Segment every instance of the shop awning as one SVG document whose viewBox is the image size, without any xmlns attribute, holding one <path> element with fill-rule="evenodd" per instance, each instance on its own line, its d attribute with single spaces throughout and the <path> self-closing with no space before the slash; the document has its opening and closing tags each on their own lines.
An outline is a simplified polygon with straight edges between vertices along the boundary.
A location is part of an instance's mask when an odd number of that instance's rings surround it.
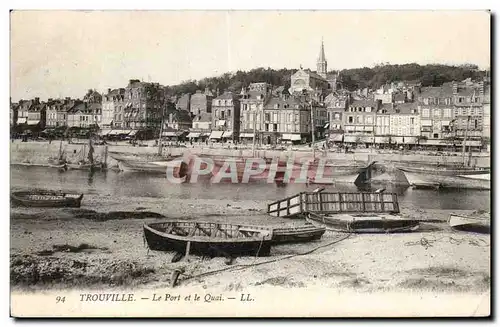
<svg viewBox="0 0 500 327">
<path fill-rule="evenodd" d="M 26 124 L 27 122 L 27 117 L 19 117 L 17 120 L 17 124 Z"/>
<path fill-rule="evenodd" d="M 373 126 L 364 126 L 364 131 L 373 131 Z"/>
<path fill-rule="evenodd" d="M 355 130 L 358 131 L 364 131 L 364 126 L 355 126 Z"/>
<path fill-rule="evenodd" d="M 372 136 L 362 136 L 361 138 L 361 142 L 368 143 L 374 143 L 374 137 Z"/>
<path fill-rule="evenodd" d="M 209 137 L 211 139 L 220 139 L 222 136 L 224 132 L 222 131 L 212 131 Z"/>
<path fill-rule="evenodd" d="M 133 131 L 129 130 L 120 130 L 118 134 L 121 135 L 128 135 Z"/>
<path fill-rule="evenodd" d="M 254 137 L 254 133 L 240 133 L 240 138 L 252 138 Z"/>
<path fill-rule="evenodd" d="M 387 137 L 376 136 L 375 139 L 375 143 L 380 144 L 388 144 L 390 140 L 390 139 L 391 138 Z"/>
<path fill-rule="evenodd" d="M 233 136 L 233 132 L 231 131 L 227 131 L 223 133 L 222 137 L 225 138 L 229 138 Z"/>
<path fill-rule="evenodd" d="M 211 133 L 209 132 L 204 132 L 200 134 L 200 137 L 203 137 L 210 136 Z"/>
<path fill-rule="evenodd" d="M 324 126 L 324 129 L 328 129 L 330 125 L 330 123 L 326 123 Z"/>
<path fill-rule="evenodd" d="M 442 126 L 449 126 L 450 125 L 450 121 L 442 120 L 441 122 Z"/>
<path fill-rule="evenodd" d="M 184 133 L 181 131 L 164 131 L 163 133 L 162 131 L 162 136 L 167 137 L 176 137 L 181 135 Z"/>
<path fill-rule="evenodd" d="M 187 138 L 196 138 L 200 137 L 201 133 L 197 132 L 190 132 L 187 136 Z"/>
<path fill-rule="evenodd" d="M 358 136 L 354 135 L 345 135 L 344 138 L 344 142 L 347 143 L 356 143 Z"/>
<path fill-rule="evenodd" d="M 332 133 L 334 134 L 330 134 L 329 140 L 335 142 L 342 142 L 343 140 L 344 134 L 336 133 Z"/>
<path fill-rule="evenodd" d="M 128 133 L 129 136 L 133 136 L 137 134 L 138 130 L 131 130 L 129 134 Z"/>
<path fill-rule="evenodd" d="M 101 130 L 101 136 L 105 136 L 111 133 L 113 131 L 111 130 Z"/>
<path fill-rule="evenodd" d="M 432 121 L 430 120 L 422 120 L 421 123 L 422 126 L 432 126 Z"/>
<path fill-rule="evenodd" d="M 285 140 L 297 141 L 301 140 L 301 135 L 299 134 L 283 134 L 282 139 Z"/>
<path fill-rule="evenodd" d="M 417 144 L 417 137 L 411 136 L 406 136 L 408 137 L 403 137 L 402 143 L 409 144 Z"/>
<path fill-rule="evenodd" d="M 348 131 L 354 131 L 355 130 L 355 126 L 352 126 L 348 125 L 350 126 L 345 126 L 345 130 Z"/>
<path fill-rule="evenodd" d="M 226 121 L 224 120 L 218 120 L 216 126 L 224 126 L 226 125 Z"/>
<path fill-rule="evenodd" d="M 466 141 L 466 146 L 481 146 L 481 141 L 477 140 L 470 140 Z M 463 145 L 463 142 L 462 143 Z"/>
<path fill-rule="evenodd" d="M 27 123 L 29 125 L 36 125 L 41 121 L 39 120 L 28 120 Z"/>
<path fill-rule="evenodd" d="M 121 130 L 112 130 L 107 134 L 110 135 L 116 135 L 120 134 Z"/>
</svg>

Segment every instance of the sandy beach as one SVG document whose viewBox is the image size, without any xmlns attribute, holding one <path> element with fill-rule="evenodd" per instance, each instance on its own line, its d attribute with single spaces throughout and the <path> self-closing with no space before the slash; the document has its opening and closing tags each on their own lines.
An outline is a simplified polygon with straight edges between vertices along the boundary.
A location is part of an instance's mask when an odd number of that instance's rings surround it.
<svg viewBox="0 0 500 327">
<path fill-rule="evenodd" d="M 232 265 L 226 265 L 223 258 L 206 258 L 191 256 L 185 261 L 170 263 L 174 253 L 149 251 L 144 241 L 142 227 L 143 223 L 169 219 L 186 219 L 280 226 L 306 223 L 300 219 L 295 220 L 271 217 L 265 214 L 266 203 L 259 201 L 237 201 L 182 199 L 113 197 L 108 195 L 86 194 L 81 209 L 44 209 L 11 207 L 11 284 L 14 290 L 24 290 L 83 288 L 89 289 L 151 288 L 168 287 L 172 271 L 177 268 L 183 269 L 177 288 L 190 287 L 214 287 L 228 291 L 235 290 L 240 291 L 264 287 L 307 288 L 317 286 L 366 292 L 417 290 L 449 292 L 481 293 L 490 290 L 490 235 L 453 231 L 446 222 L 450 213 L 471 213 L 472 211 L 450 210 L 422 210 L 415 207 L 401 207 L 401 216 L 421 220 L 421 227 L 417 232 L 396 234 L 350 234 L 326 232 L 320 240 L 306 243 L 275 245 L 269 257 L 238 257 Z"/>
</svg>

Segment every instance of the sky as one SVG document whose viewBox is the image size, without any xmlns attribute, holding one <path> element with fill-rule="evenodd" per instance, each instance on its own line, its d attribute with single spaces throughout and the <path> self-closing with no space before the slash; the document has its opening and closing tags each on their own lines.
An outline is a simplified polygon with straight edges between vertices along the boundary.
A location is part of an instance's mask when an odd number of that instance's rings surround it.
<svg viewBox="0 0 500 327">
<path fill-rule="evenodd" d="M 490 67 L 490 13 L 483 11 L 66 11 L 45 10 L 39 11 L 11 11 L 10 77 L 12 101 L 37 97 L 41 99 L 67 97 L 82 98 L 87 90 L 92 88 L 102 92 L 110 88 L 125 87 L 131 78 L 171 85 L 187 80 L 215 76 L 231 71 L 248 70 L 259 67 L 284 68 L 315 68 L 322 38 L 329 70 L 373 66 L 378 63 L 404 64 L 409 63 L 477 64 L 482 69 Z"/>
</svg>

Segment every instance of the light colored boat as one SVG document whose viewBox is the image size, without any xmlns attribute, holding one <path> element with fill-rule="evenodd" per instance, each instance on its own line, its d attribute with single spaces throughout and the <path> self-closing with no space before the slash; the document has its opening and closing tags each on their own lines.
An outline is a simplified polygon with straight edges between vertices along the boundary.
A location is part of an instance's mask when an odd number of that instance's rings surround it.
<svg viewBox="0 0 500 327">
<path fill-rule="evenodd" d="M 306 220 L 316 226 L 323 227 L 330 231 L 354 233 L 386 233 L 409 232 L 417 230 L 420 226 L 418 221 L 414 220 L 403 219 L 397 215 L 379 214 L 333 214 L 335 215 L 318 214 L 309 212 L 306 217 Z"/>
<path fill-rule="evenodd" d="M 465 216 L 461 215 L 451 214 L 449 218 L 449 224 L 452 228 L 457 230 L 475 232 L 486 233 L 490 233 L 490 218 L 486 217 L 481 217 Z"/>
<path fill-rule="evenodd" d="M 184 161 L 177 159 L 169 161 L 157 163 L 155 162 L 150 162 L 130 161 L 124 160 L 118 161 L 119 170 L 124 172 L 131 173 L 163 174 L 167 174 L 167 168 L 172 168 L 173 176 L 176 177 L 182 177 L 186 176 L 187 172 L 187 165 Z"/>
<path fill-rule="evenodd" d="M 414 167 L 404 166 L 397 166 L 397 168 L 403 172 L 410 185 L 416 185 L 430 183 L 439 185 L 439 188 L 457 188 L 478 189 L 491 190 L 490 173 L 490 169 L 486 168 L 467 168 L 434 166 Z"/>
</svg>

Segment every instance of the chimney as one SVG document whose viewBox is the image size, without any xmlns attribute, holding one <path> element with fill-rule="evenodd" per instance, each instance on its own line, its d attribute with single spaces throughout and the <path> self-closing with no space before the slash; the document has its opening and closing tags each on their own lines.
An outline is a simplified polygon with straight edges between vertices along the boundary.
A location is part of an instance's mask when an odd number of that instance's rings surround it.
<svg viewBox="0 0 500 327">
<path fill-rule="evenodd" d="M 35 104 L 39 104 L 40 102 L 40 98 L 39 97 L 35 97 Z"/>
<path fill-rule="evenodd" d="M 455 81 L 453 81 L 452 84 L 453 93 L 454 95 L 458 94 L 458 83 Z"/>
<path fill-rule="evenodd" d="M 53 100 L 53 98 L 48 98 L 48 102 L 52 102 Z"/>
<path fill-rule="evenodd" d="M 108 90 L 108 94 L 111 93 L 111 88 L 106 89 Z"/>
</svg>

